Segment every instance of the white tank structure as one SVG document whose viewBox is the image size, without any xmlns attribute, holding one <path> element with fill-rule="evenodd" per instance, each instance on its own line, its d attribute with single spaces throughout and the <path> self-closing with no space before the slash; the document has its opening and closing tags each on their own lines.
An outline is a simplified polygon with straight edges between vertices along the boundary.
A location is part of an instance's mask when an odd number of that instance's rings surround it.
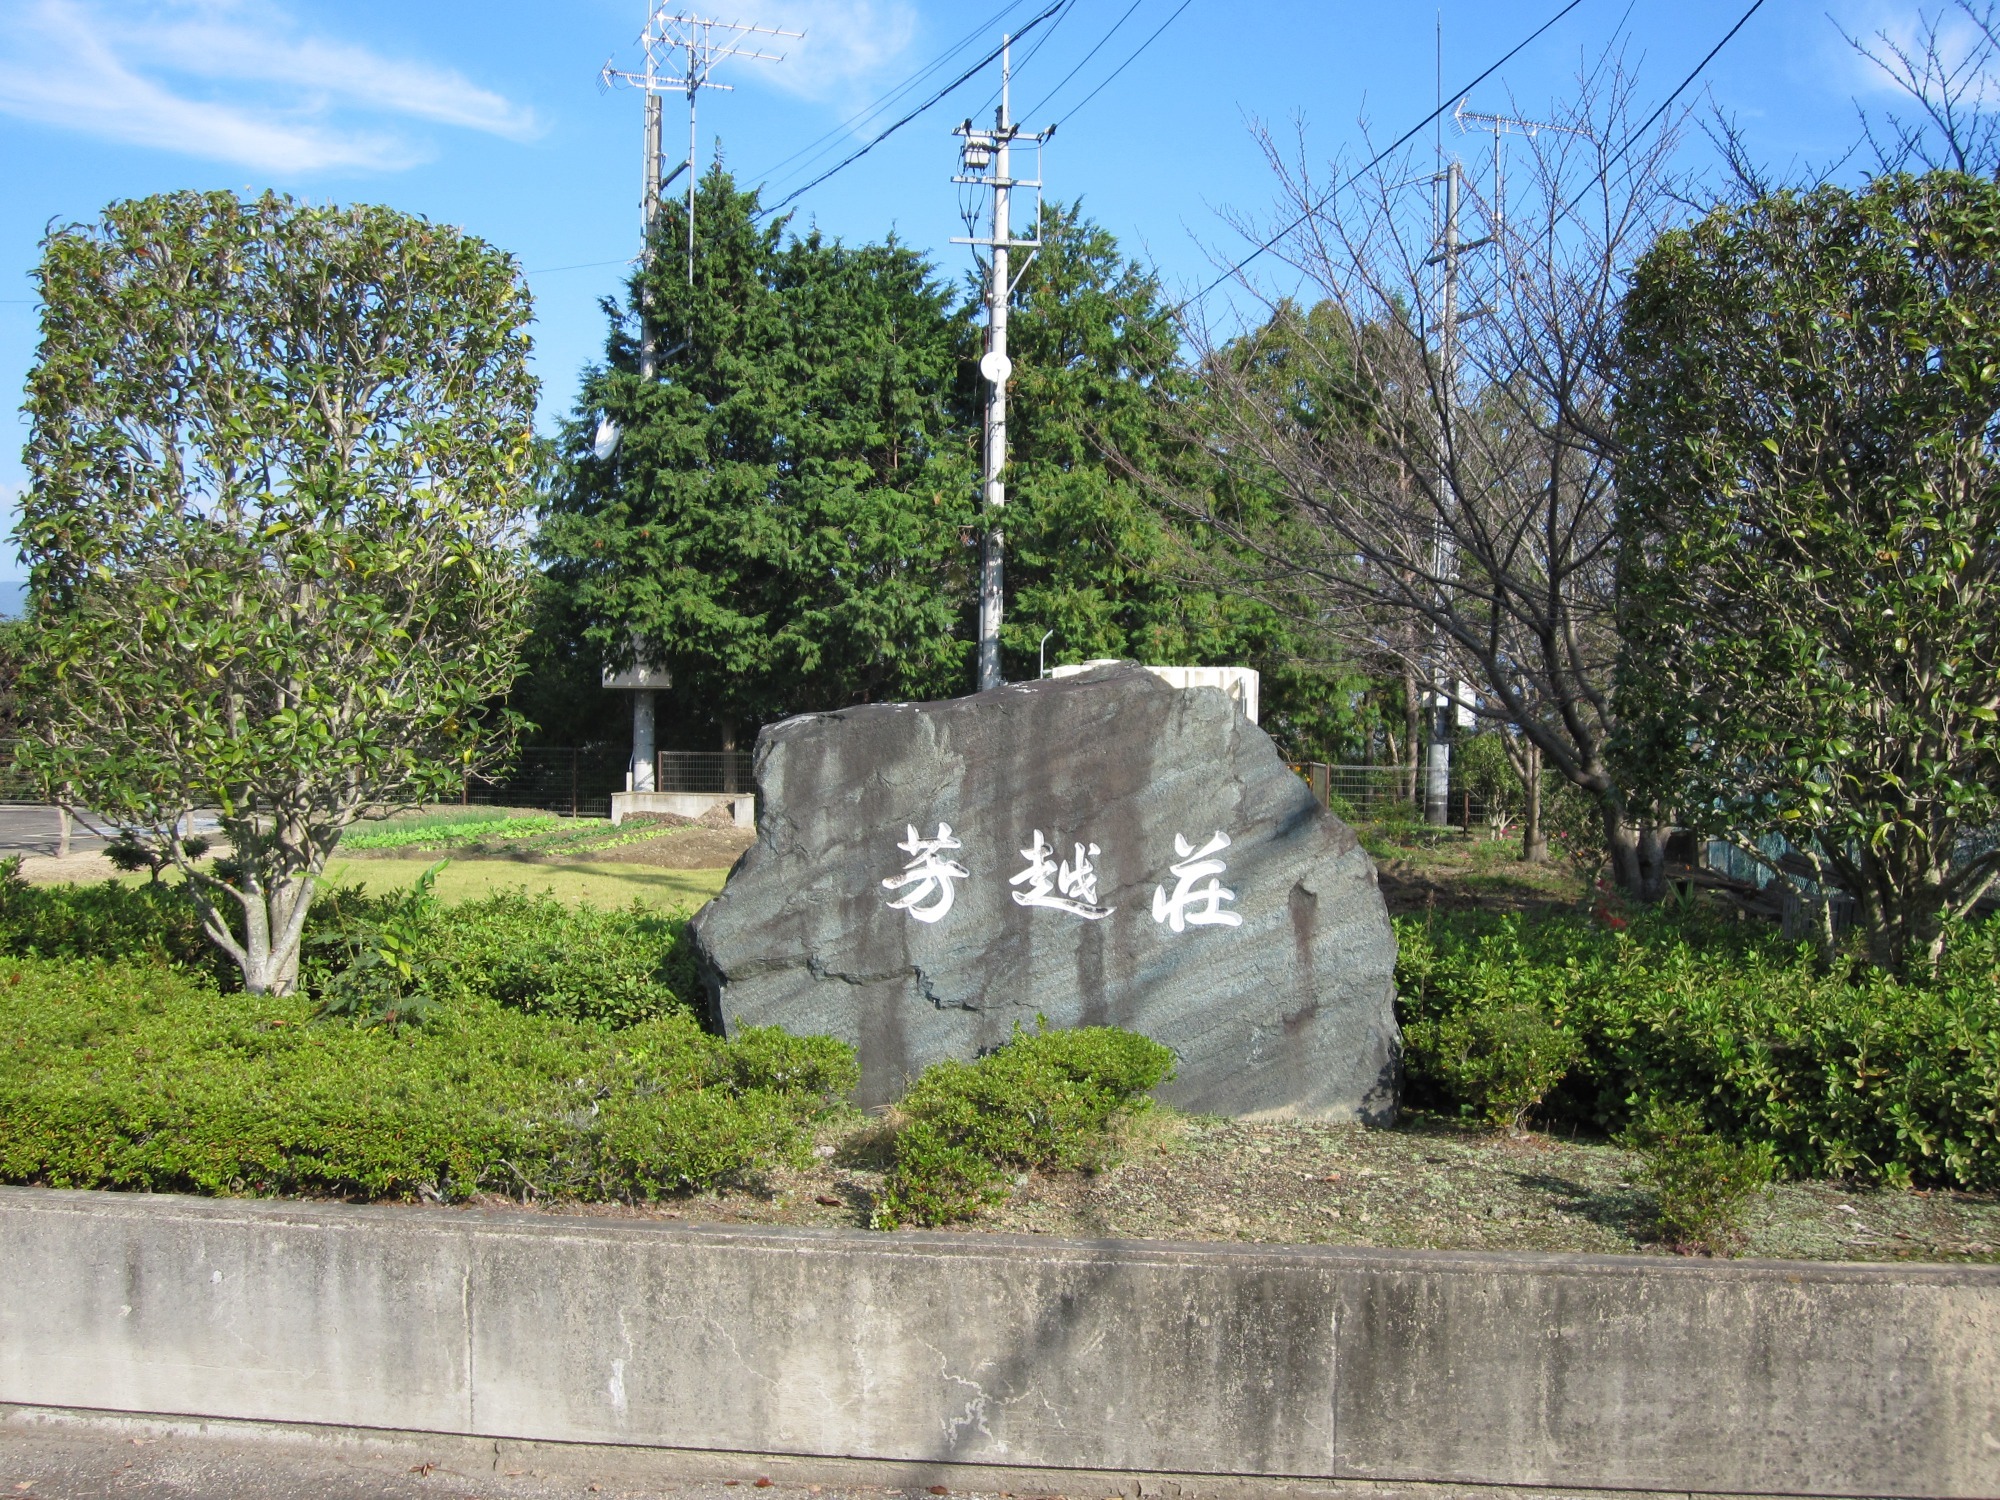
<svg viewBox="0 0 2000 1500">
<path fill-rule="evenodd" d="M 1145 664 L 1145 669 L 1175 687 L 1184 690 L 1200 687 L 1217 688 L 1235 703 L 1252 724 L 1259 723 L 1259 693 L 1260 675 L 1256 669 L 1234 666 L 1181 666 Z M 1109 658 L 1055 667 L 1049 673 L 1050 678 L 1064 678 L 1105 667 L 1119 664 L 1119 659 Z"/>
</svg>

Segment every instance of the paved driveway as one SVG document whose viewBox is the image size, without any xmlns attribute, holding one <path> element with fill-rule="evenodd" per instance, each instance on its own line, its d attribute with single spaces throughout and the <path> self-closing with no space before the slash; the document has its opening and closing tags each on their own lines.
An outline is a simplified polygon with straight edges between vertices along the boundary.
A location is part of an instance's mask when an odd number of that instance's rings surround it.
<svg viewBox="0 0 2000 1500">
<path fill-rule="evenodd" d="M 54 856 L 59 849 L 59 815 L 53 806 L 0 802 L 0 857 L 15 854 Z M 86 828 L 82 822 L 72 822 L 71 853 L 89 853 L 103 848 L 107 840 Z M 193 831 L 213 837 L 216 821 L 214 815 L 197 813 L 193 820 Z"/>
<path fill-rule="evenodd" d="M 54 807 L 28 804 L 0 804 L 0 856 L 19 854 L 54 856 L 59 849 L 59 815 Z M 84 852 L 103 848 L 106 840 L 87 831 L 81 824 L 72 824 L 71 852 Z"/>
</svg>

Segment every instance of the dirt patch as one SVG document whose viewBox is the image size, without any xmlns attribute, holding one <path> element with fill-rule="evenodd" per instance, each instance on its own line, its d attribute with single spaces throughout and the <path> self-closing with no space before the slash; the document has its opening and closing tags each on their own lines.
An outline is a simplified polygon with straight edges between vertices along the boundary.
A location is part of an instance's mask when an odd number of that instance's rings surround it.
<svg viewBox="0 0 2000 1500">
<path fill-rule="evenodd" d="M 1585 872 L 1563 859 L 1530 865 L 1519 858 L 1519 841 L 1494 839 L 1453 829 L 1388 829 L 1363 827 L 1358 830 L 1376 865 L 1383 896 L 1392 915 L 1412 915 L 1430 911 L 1489 910 L 1503 912 L 1537 912 L 1583 905 L 1590 892 Z"/>
<path fill-rule="evenodd" d="M 728 826 L 718 828 L 696 823 L 674 828 L 665 828 L 652 838 L 576 857 L 586 861 L 607 861 L 673 869 L 717 869 L 731 867 L 754 840 L 754 831 Z"/>
<path fill-rule="evenodd" d="M 1011 1198 L 963 1229 L 1087 1238 L 1326 1244 L 1394 1248 L 1668 1254 L 1650 1233 L 1652 1203 L 1635 1180 L 1636 1157 L 1610 1144 L 1537 1135 L 1500 1137 L 1421 1117 L 1395 1130 L 1299 1123 L 1258 1124 L 1184 1116 L 1162 1109 L 1140 1118 L 1126 1135 L 1119 1163 L 1103 1172 L 1032 1177 L 1017 1183 Z M 1762 1258 L 1857 1261 L 1918 1260 L 2000 1261 L 2000 1197 L 1982 1195 L 1856 1188 L 1836 1181 L 1779 1184 L 1752 1205 L 1744 1254 Z M 889 1162 L 893 1133 L 886 1121 L 862 1117 L 823 1132 L 809 1170 L 780 1172 L 753 1187 L 648 1205 L 540 1204 L 542 1212 L 703 1222 L 866 1228 Z"/>
<path fill-rule="evenodd" d="M 21 876 L 30 883 L 66 883 L 93 884 L 118 877 L 119 872 L 101 851 L 75 852 L 65 857 L 26 854 L 22 857 Z"/>
</svg>

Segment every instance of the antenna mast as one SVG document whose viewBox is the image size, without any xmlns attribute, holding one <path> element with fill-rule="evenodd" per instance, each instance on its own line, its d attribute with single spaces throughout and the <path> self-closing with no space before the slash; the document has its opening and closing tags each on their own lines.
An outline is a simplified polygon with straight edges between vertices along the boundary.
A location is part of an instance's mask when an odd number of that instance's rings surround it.
<svg viewBox="0 0 2000 1500">
<path fill-rule="evenodd" d="M 687 272 L 689 284 L 693 284 L 694 224 L 697 178 L 696 111 L 698 93 L 704 88 L 733 92 L 733 86 L 711 78 L 712 66 L 727 57 L 781 62 L 785 55 L 758 50 L 751 38 L 765 36 L 801 39 L 805 33 L 745 22 L 719 20 L 671 10 L 665 4 L 652 9 L 639 41 L 644 55 L 644 71 L 616 70 L 608 60 L 599 75 L 606 88 L 621 84 L 642 90 L 646 94 L 645 193 L 641 220 L 649 244 L 662 192 L 685 171 L 687 178 Z M 679 166 L 662 178 L 662 109 L 660 95 L 670 92 L 684 92 L 688 106 L 689 133 L 687 157 Z"/>
<path fill-rule="evenodd" d="M 990 231 L 986 236 L 953 237 L 952 242 L 984 248 L 989 255 L 987 348 L 978 367 L 988 386 L 984 425 L 983 495 L 987 524 L 982 540 L 979 599 L 978 691 L 1002 686 L 999 636 L 1004 602 L 1004 538 L 999 519 L 1006 500 L 1002 476 L 1007 454 L 1006 387 L 1013 368 L 1007 354 L 1008 301 L 1020 273 L 1010 274 L 1010 250 L 1029 249 L 1022 272 L 1040 246 L 1041 194 L 1040 151 L 1056 127 L 1039 132 L 1024 132 L 1011 117 L 1009 84 L 1011 67 L 1010 38 L 1003 36 L 1001 93 L 992 129 L 976 129 L 969 118 L 953 131 L 962 138 L 959 172 L 952 181 L 992 191 Z M 1032 189 L 1035 207 L 1030 237 L 1014 234 L 1012 189 Z M 1012 176 L 1012 151 L 1017 144 L 1035 151 L 1036 165 L 1033 177 Z"/>
</svg>

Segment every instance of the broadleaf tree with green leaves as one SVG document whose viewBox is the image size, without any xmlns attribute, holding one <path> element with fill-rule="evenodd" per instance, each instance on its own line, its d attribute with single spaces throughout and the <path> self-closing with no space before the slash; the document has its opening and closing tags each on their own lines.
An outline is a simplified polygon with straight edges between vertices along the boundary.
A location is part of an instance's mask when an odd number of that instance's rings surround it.
<svg viewBox="0 0 2000 1500">
<path fill-rule="evenodd" d="M 98 222 L 52 229 L 38 273 L 43 335 L 28 387 L 28 487 L 15 539 L 30 567 L 27 766 L 50 794 L 149 840 L 186 878 L 212 940 L 232 958 L 253 994 L 295 986 L 301 933 L 317 880 L 346 826 L 367 812 L 451 794 L 509 751 L 514 723 L 489 707 L 515 677 L 530 581 L 522 543 L 537 467 L 529 352 L 530 299 L 513 260 L 470 235 L 381 207 L 305 206 L 281 197 L 186 192 L 113 203 Z M 177 834 L 198 809 L 216 809 L 233 856 L 213 870 L 190 861 Z"/>
<path fill-rule="evenodd" d="M 1760 840 L 1780 833 L 1827 884 L 1852 896 L 1875 963 L 1918 971 L 1936 963 L 1950 922 L 1970 910 L 2000 871 L 2000 429 L 2000 187 L 1988 178 L 1942 172 L 1881 177 L 1864 189 L 1771 194 L 1664 236 L 1638 264 L 1625 308 L 1619 425 L 1624 660 L 1618 690 L 1630 773 L 1668 798 L 1684 823 L 1732 840 L 1791 880 Z"/>
</svg>

